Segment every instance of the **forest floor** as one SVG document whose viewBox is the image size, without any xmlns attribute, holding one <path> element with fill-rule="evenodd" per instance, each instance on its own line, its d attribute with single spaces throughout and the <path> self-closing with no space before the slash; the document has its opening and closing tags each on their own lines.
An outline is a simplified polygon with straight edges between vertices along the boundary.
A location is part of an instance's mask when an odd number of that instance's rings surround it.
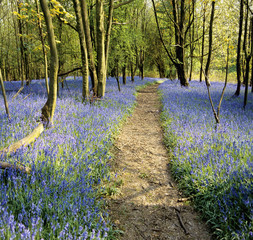
<svg viewBox="0 0 253 240">
<path fill-rule="evenodd" d="M 119 193 L 112 196 L 108 199 L 108 203 L 109 213 L 116 228 L 125 232 L 117 238 L 124 240 L 137 240 L 141 239 L 152 240 L 161 240 L 165 239 L 180 240 L 192 239 L 207 240 L 212 239 L 207 227 L 193 209 L 189 202 L 182 201 L 182 195 L 177 188 L 176 184 L 173 179 L 169 167 L 169 158 L 168 153 L 163 143 L 163 134 L 160 122 L 160 114 L 161 106 L 157 90 L 158 84 L 147 87 L 139 91 L 137 99 L 137 105 L 132 115 L 123 126 L 120 133 L 115 142 L 114 157 L 112 164 L 113 170 L 118 175 L 115 181 L 122 182 L 119 188 Z"/>
</svg>

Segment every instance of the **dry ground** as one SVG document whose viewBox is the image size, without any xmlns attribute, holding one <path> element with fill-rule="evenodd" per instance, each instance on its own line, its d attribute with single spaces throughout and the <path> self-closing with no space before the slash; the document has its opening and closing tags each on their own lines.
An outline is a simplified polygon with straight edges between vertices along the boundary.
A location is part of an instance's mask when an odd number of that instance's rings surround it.
<svg viewBox="0 0 253 240">
<path fill-rule="evenodd" d="M 115 142 L 115 157 L 113 161 L 114 172 L 117 172 L 119 178 L 123 183 L 120 188 L 120 193 L 113 196 L 108 199 L 108 204 L 110 216 L 116 227 L 124 232 L 118 239 L 135 240 L 143 239 L 152 240 L 161 240 L 165 239 L 180 240 L 192 239 L 207 240 L 211 239 L 211 236 L 206 225 L 200 219 L 198 215 L 193 209 L 188 202 L 179 202 L 182 198 L 171 175 L 168 165 L 169 161 L 167 151 L 163 143 L 163 136 L 159 118 L 160 112 L 160 104 L 157 92 L 158 83 L 139 91 L 137 102 L 137 106 L 133 114 L 123 126 L 120 134 Z"/>
</svg>

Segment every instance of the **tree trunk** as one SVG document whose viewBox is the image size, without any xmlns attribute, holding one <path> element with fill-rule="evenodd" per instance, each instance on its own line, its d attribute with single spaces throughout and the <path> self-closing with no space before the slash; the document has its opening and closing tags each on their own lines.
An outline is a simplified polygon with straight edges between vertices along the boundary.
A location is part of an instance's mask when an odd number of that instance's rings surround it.
<svg viewBox="0 0 253 240">
<path fill-rule="evenodd" d="M 240 9 L 239 26 L 238 40 L 237 47 L 237 58 L 236 62 L 237 74 L 237 87 L 236 91 L 234 95 L 237 96 L 241 95 L 240 94 L 241 82 L 241 40 L 243 24 L 243 16 L 244 11 L 243 9 L 244 5 L 244 1 L 242 0 L 240 2 Z"/>
<path fill-rule="evenodd" d="M 190 68 L 189 81 L 193 80 L 192 79 L 193 65 L 193 57 L 194 49 L 195 33 L 195 27 L 194 23 L 195 17 L 195 1 L 197 0 L 193 0 L 192 3 L 192 21 L 193 21 L 192 25 L 192 29 L 190 31 L 190 42 L 191 40 L 190 47 Z"/>
<path fill-rule="evenodd" d="M 112 26 L 113 17 L 114 1 L 115 0 L 110 0 L 109 5 L 109 12 L 107 26 L 106 34 L 105 49 L 105 66 L 107 72 L 108 64 L 109 49 L 110 43 L 110 38 Z"/>
<path fill-rule="evenodd" d="M 96 0 L 96 14 L 97 20 L 96 18 L 97 28 L 97 68 L 98 86 L 97 95 L 99 98 L 104 96 L 105 92 L 106 82 L 106 71 L 105 52 L 105 40 L 104 21 L 104 12 L 103 7 L 104 1 L 102 0 Z"/>
<path fill-rule="evenodd" d="M 40 0 L 40 2 L 47 28 L 48 36 L 48 41 L 49 43 L 51 56 L 50 61 L 50 76 L 49 93 L 47 101 L 45 105 L 43 106 L 42 111 L 41 119 L 43 123 L 47 126 L 53 124 L 53 118 L 56 105 L 57 93 L 57 87 L 58 65 L 58 55 L 57 50 L 53 25 L 51 15 L 48 6 L 47 0 Z"/>
<path fill-rule="evenodd" d="M 201 62 L 200 73 L 200 82 L 202 82 L 203 68 L 204 53 L 205 37 L 205 20 L 206 22 L 205 11 L 206 13 L 205 2 L 204 4 L 204 8 L 203 19 L 203 23 L 202 34 L 203 34 L 202 38 L 201 53 L 200 64 Z"/>
<path fill-rule="evenodd" d="M 187 86 L 189 85 L 188 81 L 186 77 L 185 68 L 185 46 L 184 48 L 185 42 L 185 15 L 185 0 L 181 0 L 180 12 L 177 8 L 177 3 L 173 0 L 172 2 L 173 8 L 174 22 L 176 19 L 176 21 L 174 25 L 175 30 L 176 50 L 176 54 L 177 62 L 175 65 L 180 83 L 183 86 Z"/>
<path fill-rule="evenodd" d="M 25 75 L 25 66 L 23 65 L 25 65 L 24 61 L 25 63 L 24 50 L 23 35 L 22 24 L 21 19 L 18 19 L 18 27 L 20 42 L 21 61 L 21 66 L 20 64 L 21 70 L 20 68 L 21 76 L 21 83 L 22 87 L 24 85 Z M 22 2 L 19 0 L 17 0 L 17 6 L 19 15 L 20 13 L 20 11 Z"/>
<path fill-rule="evenodd" d="M 87 2 L 83 0 L 81 2 L 80 0 L 81 8 L 81 12 L 84 29 L 85 37 L 88 53 L 90 70 L 91 70 L 92 85 L 93 91 L 94 96 L 97 96 L 98 81 L 95 63 L 95 59 L 94 57 L 92 44 L 90 30 L 89 19 L 87 7 Z"/>
<path fill-rule="evenodd" d="M 0 83 L 3 95 L 5 107 L 6 113 L 10 121 L 10 119 L 11 119 L 8 106 L 8 103 L 5 90 L 3 79 L 2 74 L 1 67 L 0 69 Z"/>
<path fill-rule="evenodd" d="M 81 15 L 81 11 L 80 4 L 79 0 L 73 0 L 76 15 L 77 23 L 77 27 L 79 35 L 80 46 L 81 50 L 82 67 L 81 72 L 82 70 L 83 80 L 83 88 L 82 93 L 83 101 L 89 98 L 89 75 L 88 58 L 87 47 L 85 39 L 84 28 Z"/>
<path fill-rule="evenodd" d="M 135 74 L 136 70 L 136 67 L 134 67 L 132 61 L 130 64 L 131 78 L 132 84 L 134 81 Z"/>
<path fill-rule="evenodd" d="M 250 60 L 251 56 L 247 56 L 246 61 L 246 65 L 245 80 L 245 86 L 244 101 L 244 106 L 243 104 L 244 109 L 246 108 L 248 95 L 248 88 L 249 74 L 250 68 L 249 70 Z"/>
<path fill-rule="evenodd" d="M 119 79 L 119 71 L 118 62 L 117 60 L 116 73 L 116 77 L 119 93 L 121 90 Z"/>
<path fill-rule="evenodd" d="M 253 17 L 251 17 L 250 24 L 250 32 L 249 34 L 251 38 L 251 47 L 250 52 L 249 54 L 247 50 L 246 39 L 244 45 L 243 49 L 244 48 L 246 63 L 245 80 L 245 86 L 244 103 L 244 109 L 246 108 L 248 95 L 249 76 L 250 66 L 250 62 L 253 52 Z M 246 17 L 245 28 L 245 39 L 247 35 L 247 19 Z M 247 10 L 247 16 L 248 14 L 248 8 Z M 247 7 L 248 5 L 248 0 L 247 1 Z"/>
<path fill-rule="evenodd" d="M 209 49 L 207 61 L 205 71 L 205 81 L 207 86 L 208 86 L 209 88 L 210 84 L 208 77 L 209 73 L 209 68 L 211 60 L 212 48 L 212 42 L 213 26 L 214 16 L 215 4 L 215 0 L 212 1 L 212 6 L 210 22 L 209 33 Z"/>
<path fill-rule="evenodd" d="M 123 77 L 122 81 L 123 79 L 123 84 L 126 85 L 126 66 L 123 66 L 122 69 L 122 76 L 123 74 L 122 79 Z"/>
<path fill-rule="evenodd" d="M 36 0 L 36 5 L 38 17 L 38 25 L 40 38 L 42 46 L 43 53 L 44 59 L 44 64 L 45 78 L 45 82 L 47 93 L 48 95 L 49 93 L 48 76 L 48 72 L 47 67 L 48 69 L 47 62 L 47 55 L 46 51 L 45 44 L 43 36 L 42 24 L 41 23 L 39 7 L 38 0 Z"/>
<path fill-rule="evenodd" d="M 144 50 L 140 50 L 139 59 L 139 64 L 140 76 L 143 81 L 144 78 L 144 68 L 145 54 Z"/>
</svg>

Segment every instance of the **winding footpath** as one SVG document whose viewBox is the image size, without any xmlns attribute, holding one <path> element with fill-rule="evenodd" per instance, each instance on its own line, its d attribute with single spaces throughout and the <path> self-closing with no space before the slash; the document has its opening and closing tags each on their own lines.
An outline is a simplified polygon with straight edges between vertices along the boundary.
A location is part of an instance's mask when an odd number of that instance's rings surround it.
<svg viewBox="0 0 253 240">
<path fill-rule="evenodd" d="M 122 127 L 121 132 L 115 142 L 115 157 L 113 161 L 113 169 L 118 175 L 118 179 L 122 180 L 119 193 L 111 197 L 108 201 L 109 212 L 116 227 L 124 232 L 119 238 L 125 240 L 137 240 L 141 239 L 154 240 L 166 239 L 179 240 L 189 239 L 210 240 L 211 236 L 206 225 L 200 219 L 200 218 L 187 201 L 183 201 L 182 197 L 176 186 L 171 175 L 169 167 L 169 159 L 167 151 L 163 143 L 163 135 L 159 118 L 160 114 L 160 103 L 157 91 L 158 83 L 140 90 L 137 99 L 137 106 L 133 114 Z"/>
</svg>

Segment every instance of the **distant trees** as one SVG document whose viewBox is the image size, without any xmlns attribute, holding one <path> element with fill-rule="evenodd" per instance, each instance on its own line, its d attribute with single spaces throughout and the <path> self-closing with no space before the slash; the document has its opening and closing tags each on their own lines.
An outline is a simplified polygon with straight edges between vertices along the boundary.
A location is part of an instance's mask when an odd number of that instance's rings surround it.
<svg viewBox="0 0 253 240">
<path fill-rule="evenodd" d="M 215 6 L 216 15 L 213 30 L 213 41 L 210 60 L 208 59 L 209 53 L 209 47 L 208 36 L 210 28 L 212 1 L 160 0 L 152 0 L 152 6 L 145 0 L 127 0 L 123 1 L 101 0 L 82 1 L 78 0 L 49 0 L 48 5 L 55 30 L 56 47 L 59 53 L 59 65 L 58 76 L 66 76 L 71 73 L 77 75 L 81 71 L 83 78 L 83 100 L 89 97 L 91 89 L 95 97 L 104 97 L 107 76 L 114 75 L 118 77 L 122 75 L 122 82 L 126 84 L 126 76 L 130 76 L 133 82 L 136 74 L 142 78 L 147 74 L 163 77 L 174 77 L 176 71 L 182 86 L 188 86 L 190 80 L 196 78 L 202 80 L 205 71 L 204 66 L 208 66 L 210 79 L 215 77 L 224 78 L 225 66 L 224 62 L 227 37 L 231 40 L 229 76 L 237 81 L 237 89 L 234 96 L 240 95 L 241 82 L 245 85 L 248 72 L 248 83 L 251 84 L 252 78 L 252 57 L 248 69 L 246 58 L 251 56 L 249 40 L 250 32 L 250 20 L 252 13 L 252 1 L 232 0 L 216 1 Z M 0 4 L 0 16 L 2 23 L 0 27 L 0 65 L 4 80 L 21 80 L 22 84 L 29 83 L 33 79 L 43 78 L 48 79 L 48 59 L 51 55 L 47 38 L 48 33 L 45 20 L 38 4 L 38 0 L 31 1 L 25 0 L 2 0 Z M 247 49 L 245 53 L 245 39 L 247 39 Z M 91 86 L 89 86 L 89 75 L 91 79 Z M 49 85 L 46 90 L 49 94 Z M 230 29 L 234 30 L 232 35 Z M 248 30 L 246 30 L 246 21 Z"/>
</svg>

